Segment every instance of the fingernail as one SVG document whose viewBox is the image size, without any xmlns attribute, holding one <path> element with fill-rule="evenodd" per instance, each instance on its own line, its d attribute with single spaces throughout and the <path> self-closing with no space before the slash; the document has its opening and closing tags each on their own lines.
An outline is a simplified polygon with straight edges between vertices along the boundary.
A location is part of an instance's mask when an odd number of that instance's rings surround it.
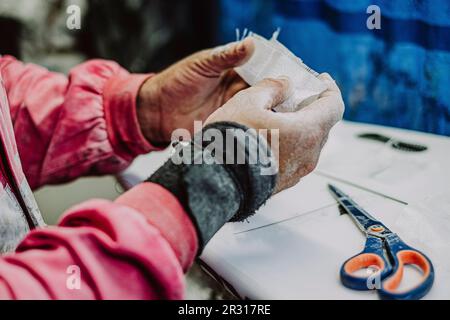
<svg viewBox="0 0 450 320">
<path fill-rule="evenodd" d="M 242 53 L 246 51 L 246 43 L 244 42 L 245 40 L 237 44 L 236 49 L 239 53 Z"/>
<path fill-rule="evenodd" d="M 253 42 L 252 38 L 248 37 L 250 38 L 246 38 L 241 41 L 240 41 L 238 46 L 239 50 L 244 51 L 245 51 L 250 48 L 253 47 Z"/>
<path fill-rule="evenodd" d="M 231 43 L 230 43 L 223 45 L 217 47 L 212 50 L 212 54 L 216 54 L 224 52 L 229 50 L 234 44 L 235 46 L 235 42 Z"/>
<path fill-rule="evenodd" d="M 333 81 L 334 83 L 334 80 L 331 76 L 331 75 L 327 73 L 323 73 L 322 72 L 321 77 L 324 78 L 323 80 Z"/>
</svg>

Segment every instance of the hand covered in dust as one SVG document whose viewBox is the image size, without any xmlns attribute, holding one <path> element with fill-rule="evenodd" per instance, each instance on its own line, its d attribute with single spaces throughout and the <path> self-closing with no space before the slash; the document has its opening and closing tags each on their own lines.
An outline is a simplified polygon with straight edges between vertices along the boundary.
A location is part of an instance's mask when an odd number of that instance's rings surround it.
<svg viewBox="0 0 450 320">
<path fill-rule="evenodd" d="M 265 79 L 252 88 L 241 91 L 208 118 L 207 123 L 226 121 L 236 122 L 254 129 L 279 129 L 279 143 L 270 142 L 274 155 L 278 157 L 279 171 L 276 193 L 296 185 L 301 178 L 313 171 L 317 165 L 320 154 L 332 127 L 343 118 L 344 106 L 340 91 L 333 79 L 327 74 L 323 74 L 319 77 L 327 83 L 328 89 L 316 101 L 296 112 L 288 113 L 274 113 L 272 110 L 290 96 L 291 86 L 288 79 Z M 279 146 L 278 150 L 274 150 L 274 146 Z M 268 135 L 269 140 L 272 135 Z"/>
<path fill-rule="evenodd" d="M 138 118 L 144 135 L 151 143 L 166 143 L 170 142 L 172 132 L 177 129 L 189 129 L 193 134 L 194 121 L 205 121 L 212 113 L 226 102 L 239 91 L 249 86 L 234 72 L 233 68 L 246 62 L 252 56 L 255 47 L 251 38 L 243 41 L 214 49 L 201 51 L 177 63 L 161 73 L 149 79 L 141 88 L 138 99 Z"/>
</svg>

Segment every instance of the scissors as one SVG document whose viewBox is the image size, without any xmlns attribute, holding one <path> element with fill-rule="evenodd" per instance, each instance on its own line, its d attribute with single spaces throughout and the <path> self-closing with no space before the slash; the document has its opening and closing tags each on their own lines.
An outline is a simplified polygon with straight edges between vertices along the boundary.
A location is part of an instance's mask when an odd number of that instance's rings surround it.
<svg viewBox="0 0 450 320">
<path fill-rule="evenodd" d="M 356 203 L 346 194 L 334 186 L 328 185 L 329 188 L 333 195 L 339 203 L 352 218 L 359 228 L 366 236 L 366 240 L 365 247 L 362 252 L 348 259 L 343 265 L 340 271 L 340 276 L 342 284 L 350 289 L 359 290 L 366 290 L 377 289 L 381 299 L 398 300 L 410 300 L 419 299 L 423 297 L 428 293 L 432 286 L 434 281 L 434 268 L 429 258 L 419 251 L 409 246 L 402 241 L 399 236 L 391 231 L 379 221 L 374 218 Z M 408 290 L 399 291 L 398 288 L 402 280 L 405 265 L 416 265 L 422 272 L 422 277 L 420 283 Z M 354 275 L 357 271 L 366 268 L 372 268 L 376 270 L 373 274 L 366 276 Z M 373 281 L 378 277 L 379 281 L 378 285 L 374 286 Z"/>
</svg>

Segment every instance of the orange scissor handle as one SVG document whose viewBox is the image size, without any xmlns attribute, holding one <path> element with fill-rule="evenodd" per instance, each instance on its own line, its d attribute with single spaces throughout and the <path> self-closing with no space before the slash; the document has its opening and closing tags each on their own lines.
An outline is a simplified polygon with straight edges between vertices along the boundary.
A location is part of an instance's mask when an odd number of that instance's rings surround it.
<svg viewBox="0 0 450 320">
<path fill-rule="evenodd" d="M 417 250 L 411 248 L 407 248 L 396 252 L 394 257 L 395 265 L 391 275 L 384 281 L 380 290 L 379 291 L 380 296 L 384 299 L 402 299 L 400 300 L 409 299 L 419 299 L 426 295 L 433 285 L 434 279 L 434 269 L 430 260 L 422 253 Z M 403 279 L 405 265 L 416 265 L 422 272 L 422 277 L 420 282 L 411 289 L 400 291 L 398 289 Z"/>
<path fill-rule="evenodd" d="M 345 272 L 349 274 L 353 274 L 358 271 L 362 269 L 370 268 L 371 267 L 375 267 L 379 270 L 383 270 L 385 267 L 385 263 L 382 257 L 377 254 L 371 253 L 367 253 L 363 252 L 351 258 L 344 264 L 344 268 Z"/>
<path fill-rule="evenodd" d="M 356 290 L 367 290 L 378 289 L 381 285 L 381 280 L 387 277 L 391 273 L 392 268 L 384 255 L 383 244 L 383 240 L 379 238 L 368 235 L 364 250 L 360 253 L 349 259 L 342 266 L 340 273 L 341 282 L 347 287 Z M 369 270 L 365 276 L 355 275 L 356 272 L 363 269 Z M 378 279 L 380 279 L 378 287 L 374 281 Z"/>
</svg>

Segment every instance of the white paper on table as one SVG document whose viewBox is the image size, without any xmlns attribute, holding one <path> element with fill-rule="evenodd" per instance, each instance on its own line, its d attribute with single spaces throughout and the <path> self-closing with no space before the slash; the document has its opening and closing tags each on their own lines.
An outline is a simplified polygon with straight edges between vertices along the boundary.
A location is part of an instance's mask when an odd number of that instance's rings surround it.
<svg viewBox="0 0 450 320">
<path fill-rule="evenodd" d="M 447 139 L 428 134 L 380 127 L 376 130 L 364 129 L 364 125 L 359 125 L 352 124 L 353 128 L 346 126 L 346 130 L 340 130 L 339 135 L 330 134 L 330 139 L 323 152 L 316 172 L 329 176 L 344 180 L 392 197 L 408 203 L 417 203 L 429 196 L 450 188 L 450 171 L 446 159 L 450 159 L 450 148 Z M 387 144 L 358 138 L 358 133 L 375 132 L 403 140 L 426 145 L 430 148 L 424 152 L 407 152 L 394 149 Z M 336 130 L 342 128 L 341 123 Z"/>
</svg>

